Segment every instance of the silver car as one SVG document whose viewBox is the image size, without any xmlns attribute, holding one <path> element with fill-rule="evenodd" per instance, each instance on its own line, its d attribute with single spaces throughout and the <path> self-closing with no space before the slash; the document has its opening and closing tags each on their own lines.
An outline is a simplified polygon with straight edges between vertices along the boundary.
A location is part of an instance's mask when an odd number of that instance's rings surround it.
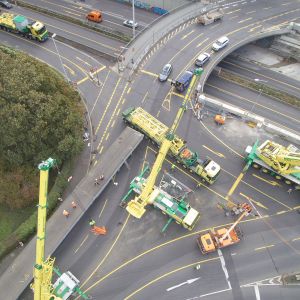
<svg viewBox="0 0 300 300">
<path fill-rule="evenodd" d="M 138 23 L 136 21 L 135 23 L 131 20 L 125 20 L 123 23 L 124 26 L 132 28 L 134 28 L 132 27 L 137 28 L 138 27 Z"/>
<path fill-rule="evenodd" d="M 170 64 L 166 64 L 163 68 L 161 73 L 160 73 L 158 78 L 159 80 L 159 81 L 163 82 L 167 80 L 172 71 L 172 65 Z"/>
</svg>

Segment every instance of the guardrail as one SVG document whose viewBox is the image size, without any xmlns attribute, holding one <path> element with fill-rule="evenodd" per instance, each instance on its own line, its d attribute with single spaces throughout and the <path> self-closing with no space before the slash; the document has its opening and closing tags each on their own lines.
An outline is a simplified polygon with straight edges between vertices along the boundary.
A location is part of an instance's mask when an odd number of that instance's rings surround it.
<svg viewBox="0 0 300 300">
<path fill-rule="evenodd" d="M 277 134 L 284 139 L 293 143 L 300 144 L 300 136 L 295 133 L 282 128 L 272 123 L 273 122 L 249 111 L 245 110 L 233 105 L 216 99 L 203 94 L 201 94 L 197 100 L 202 104 L 202 107 L 208 106 L 223 112 L 228 112 L 239 117 L 240 117 L 246 121 L 250 121 L 256 123 L 258 127 L 262 128 L 271 133 Z"/>
</svg>

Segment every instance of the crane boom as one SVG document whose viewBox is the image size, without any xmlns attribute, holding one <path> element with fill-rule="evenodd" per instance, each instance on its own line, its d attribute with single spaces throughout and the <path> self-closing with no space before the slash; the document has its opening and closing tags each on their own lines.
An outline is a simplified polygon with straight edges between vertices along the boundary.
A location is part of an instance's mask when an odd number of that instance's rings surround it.
<svg viewBox="0 0 300 300">
<path fill-rule="evenodd" d="M 174 138 L 174 134 L 186 109 L 186 105 L 189 100 L 198 77 L 204 71 L 201 69 L 197 69 L 194 74 L 189 87 L 185 96 L 182 104 L 178 111 L 174 121 L 161 144 L 157 157 L 153 166 L 150 174 L 148 178 L 145 186 L 141 194 L 136 197 L 127 204 L 126 210 L 132 215 L 138 219 L 142 217 L 145 212 L 145 207 L 152 192 L 155 184 L 156 179 L 160 171 L 165 158 L 172 144 Z"/>
<path fill-rule="evenodd" d="M 47 197 L 48 185 L 49 171 L 54 165 L 56 163 L 54 159 L 49 158 L 45 161 L 44 161 L 38 165 L 40 172 L 39 202 L 38 207 L 37 239 L 36 244 L 36 262 L 34 268 L 34 300 L 39 300 L 50 299 L 46 297 L 50 295 L 52 271 L 54 260 L 45 260 L 45 241 L 46 227 L 47 205 Z"/>
</svg>

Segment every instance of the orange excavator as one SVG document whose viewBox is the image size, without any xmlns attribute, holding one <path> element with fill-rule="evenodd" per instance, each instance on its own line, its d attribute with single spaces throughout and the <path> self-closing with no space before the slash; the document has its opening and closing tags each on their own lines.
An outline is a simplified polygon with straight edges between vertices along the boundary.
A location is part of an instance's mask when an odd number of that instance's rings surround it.
<svg viewBox="0 0 300 300">
<path fill-rule="evenodd" d="M 218 249 L 224 248 L 235 244 L 240 242 L 242 235 L 241 231 L 237 226 L 242 219 L 250 214 L 252 210 L 252 206 L 247 203 L 243 203 L 236 206 L 231 210 L 235 214 L 240 214 L 239 218 L 230 226 L 226 226 L 222 228 L 215 230 L 213 229 L 201 235 L 197 238 L 197 242 L 200 249 L 203 254 L 207 254 L 213 252 L 214 252 Z"/>
</svg>

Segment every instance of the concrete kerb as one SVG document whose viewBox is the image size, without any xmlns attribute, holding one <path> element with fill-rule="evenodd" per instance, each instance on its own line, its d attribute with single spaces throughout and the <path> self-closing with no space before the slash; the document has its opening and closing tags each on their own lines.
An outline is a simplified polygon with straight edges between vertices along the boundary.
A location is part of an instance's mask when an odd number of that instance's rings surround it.
<svg viewBox="0 0 300 300">
<path fill-rule="evenodd" d="M 264 31 L 257 34 L 251 35 L 235 44 L 226 48 L 221 52 L 217 58 L 214 58 L 213 63 L 207 68 L 205 68 L 200 80 L 199 84 L 201 85 L 201 92 L 203 92 L 205 82 L 206 82 L 209 76 L 214 69 L 220 61 L 221 61 L 232 52 L 241 47 L 251 42 L 267 37 L 277 35 L 287 34 L 287 33 L 291 32 L 291 28 L 285 27 L 287 28 L 283 28 L 274 30 Z"/>
<path fill-rule="evenodd" d="M 154 22 L 153 26 L 149 27 L 134 40 L 130 42 L 124 47 L 124 51 L 122 51 L 118 58 L 118 64 L 113 67 L 119 72 L 125 70 L 125 69 L 129 70 L 128 74 L 130 78 L 148 53 L 155 48 L 156 44 L 163 43 L 163 41 L 170 32 L 181 26 L 185 26 L 190 20 L 197 17 L 201 14 L 205 13 L 211 10 L 220 7 L 215 4 L 209 5 L 205 5 L 201 3 L 194 3 L 190 4 L 182 9 L 164 16 L 158 20 Z M 122 61 L 120 63 L 120 57 L 123 57 Z"/>
</svg>

